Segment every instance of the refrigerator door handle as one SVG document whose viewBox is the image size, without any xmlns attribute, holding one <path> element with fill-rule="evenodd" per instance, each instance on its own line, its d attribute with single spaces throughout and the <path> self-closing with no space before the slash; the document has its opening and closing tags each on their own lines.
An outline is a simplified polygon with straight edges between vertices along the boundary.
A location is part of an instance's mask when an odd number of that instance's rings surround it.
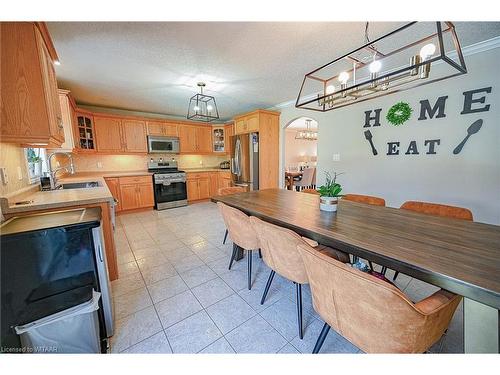
<svg viewBox="0 0 500 375">
<path fill-rule="evenodd" d="M 236 174 L 237 176 L 241 176 L 241 142 L 239 138 L 238 138 L 236 142 L 235 153 L 235 158 Z"/>
</svg>

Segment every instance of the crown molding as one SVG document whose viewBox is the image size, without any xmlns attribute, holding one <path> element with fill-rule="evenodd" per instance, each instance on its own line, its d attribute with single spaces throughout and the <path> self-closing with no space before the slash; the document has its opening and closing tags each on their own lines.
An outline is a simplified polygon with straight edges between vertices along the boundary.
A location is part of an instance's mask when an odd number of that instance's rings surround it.
<svg viewBox="0 0 500 375">
<path fill-rule="evenodd" d="M 462 48 L 462 52 L 464 56 L 468 56 L 488 51 L 489 50 L 495 49 L 500 47 L 500 36 L 498 36 L 493 38 L 470 45 Z M 290 107 L 295 105 L 297 99 L 293 99 L 288 101 L 277 104 L 268 109 L 281 109 Z M 457 53 L 455 51 L 447 55 L 452 58 L 457 56 Z M 313 95 L 310 97 L 312 98 L 315 96 Z"/>
</svg>

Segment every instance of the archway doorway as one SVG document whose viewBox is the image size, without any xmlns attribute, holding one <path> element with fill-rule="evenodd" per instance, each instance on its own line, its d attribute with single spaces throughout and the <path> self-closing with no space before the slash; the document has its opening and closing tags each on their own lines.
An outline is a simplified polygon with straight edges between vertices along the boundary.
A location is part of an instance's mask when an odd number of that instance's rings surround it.
<svg viewBox="0 0 500 375">
<path fill-rule="evenodd" d="M 284 129 L 284 134 L 283 145 L 284 149 L 283 168 L 284 177 L 283 179 L 285 188 L 290 188 L 301 189 L 307 186 L 315 186 L 315 174 L 310 182 L 311 170 L 304 173 L 306 168 L 316 168 L 317 160 L 317 147 L 318 122 L 310 117 L 304 116 L 295 119 L 289 122 Z"/>
</svg>

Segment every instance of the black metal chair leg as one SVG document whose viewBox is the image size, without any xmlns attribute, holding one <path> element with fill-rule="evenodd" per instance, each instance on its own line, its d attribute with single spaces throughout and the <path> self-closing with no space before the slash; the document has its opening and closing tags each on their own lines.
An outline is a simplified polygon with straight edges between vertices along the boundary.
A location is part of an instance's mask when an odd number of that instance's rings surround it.
<svg viewBox="0 0 500 375">
<path fill-rule="evenodd" d="M 263 295 L 261 299 L 261 300 L 260 304 L 263 305 L 264 303 L 269 290 L 275 274 L 275 270 L 271 270 Z"/>
<path fill-rule="evenodd" d="M 358 261 L 359 257 L 355 255 L 353 255 L 353 259 L 352 264 L 354 264 Z"/>
<path fill-rule="evenodd" d="M 223 241 L 223 244 L 225 244 L 228 234 L 228 230 L 226 228 L 225 233 Z"/>
<path fill-rule="evenodd" d="M 394 282 L 399 274 L 399 271 L 395 271 L 395 273 L 393 277 L 393 280 Z"/>
<path fill-rule="evenodd" d="M 248 262 L 248 290 L 251 290 L 251 278 L 252 260 L 252 250 L 248 250 L 247 252 Z"/>
<path fill-rule="evenodd" d="M 237 245 L 233 243 L 233 249 L 229 265 L 228 269 L 231 270 L 232 264 L 236 256 L 238 250 Z"/>
<path fill-rule="evenodd" d="M 261 249 L 258 250 L 259 258 L 263 258 L 262 257 Z"/>
<path fill-rule="evenodd" d="M 300 283 L 296 283 L 296 292 L 297 312 L 298 325 L 299 333 L 299 339 L 303 339 L 302 315 L 302 298 L 301 285 Z"/>
<path fill-rule="evenodd" d="M 368 261 L 369 265 L 369 266 L 372 272 L 374 270 L 373 265 L 371 261 Z"/>
<path fill-rule="evenodd" d="M 330 326 L 326 323 L 325 323 L 321 332 L 318 338 L 312 353 L 315 354 L 319 353 L 320 350 L 327 336 L 330 329 Z"/>
<path fill-rule="evenodd" d="M 381 270 L 381 274 L 385 276 L 385 275 L 387 271 L 387 267 L 383 266 L 382 266 Z"/>
</svg>

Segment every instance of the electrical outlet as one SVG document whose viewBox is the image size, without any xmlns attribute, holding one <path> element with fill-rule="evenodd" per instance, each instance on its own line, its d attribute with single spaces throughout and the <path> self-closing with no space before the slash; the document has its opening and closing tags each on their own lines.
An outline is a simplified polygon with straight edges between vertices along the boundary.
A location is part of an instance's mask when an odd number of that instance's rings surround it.
<svg viewBox="0 0 500 375">
<path fill-rule="evenodd" d="M 17 166 L 17 172 L 18 180 L 22 180 L 23 179 L 23 175 L 22 170 L 20 166 Z"/>
<path fill-rule="evenodd" d="M 340 154 L 336 153 L 337 154 L 333 154 L 333 156 L 332 160 L 335 161 L 340 161 Z"/>
<path fill-rule="evenodd" d="M 0 170 L 1 179 L 3 184 L 6 185 L 8 184 L 8 176 L 7 171 L 5 167 L 1 167 Z"/>
<path fill-rule="evenodd" d="M 103 168 L 102 162 L 97 162 L 97 168 L 101 169 L 102 168 Z"/>
</svg>

